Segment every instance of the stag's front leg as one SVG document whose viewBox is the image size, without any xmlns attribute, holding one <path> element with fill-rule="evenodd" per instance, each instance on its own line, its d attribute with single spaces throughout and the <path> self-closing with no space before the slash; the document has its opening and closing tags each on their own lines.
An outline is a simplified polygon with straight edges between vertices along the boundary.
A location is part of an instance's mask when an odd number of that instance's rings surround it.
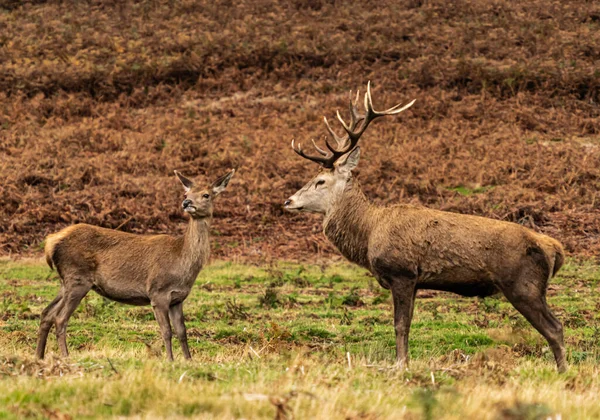
<svg viewBox="0 0 600 420">
<path fill-rule="evenodd" d="M 410 326 L 412 321 L 416 291 L 416 281 L 404 278 L 394 278 L 389 282 L 393 300 L 394 318 L 394 322 L 396 337 L 396 352 L 397 364 L 399 368 L 404 368 L 408 367 L 408 341 Z"/>
</svg>

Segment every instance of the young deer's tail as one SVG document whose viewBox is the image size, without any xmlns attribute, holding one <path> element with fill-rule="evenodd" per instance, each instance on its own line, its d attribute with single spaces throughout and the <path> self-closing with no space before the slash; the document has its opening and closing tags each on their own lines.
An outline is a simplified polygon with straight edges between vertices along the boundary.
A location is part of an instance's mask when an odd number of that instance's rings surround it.
<svg viewBox="0 0 600 420">
<path fill-rule="evenodd" d="M 54 234 L 49 235 L 46 239 L 46 242 L 44 250 L 45 252 L 46 261 L 50 268 L 53 269 L 56 267 L 56 262 L 55 257 L 57 245 L 61 242 L 68 233 L 68 227 Z"/>
</svg>

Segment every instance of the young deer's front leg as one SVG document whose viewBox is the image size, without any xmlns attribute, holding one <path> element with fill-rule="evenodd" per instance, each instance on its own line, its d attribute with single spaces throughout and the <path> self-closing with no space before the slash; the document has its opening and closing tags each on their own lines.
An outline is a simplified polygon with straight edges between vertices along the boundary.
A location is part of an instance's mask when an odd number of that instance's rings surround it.
<svg viewBox="0 0 600 420">
<path fill-rule="evenodd" d="M 183 308 L 183 302 L 181 302 L 175 305 L 174 305 L 169 308 L 169 315 L 170 319 L 179 341 L 185 358 L 189 360 L 191 356 L 188 345 L 186 329 L 184 321 Z"/>
<path fill-rule="evenodd" d="M 394 322 L 396 337 L 396 355 L 398 367 L 403 368 L 408 367 L 408 340 L 410 327 L 413 315 L 415 297 L 416 295 L 416 280 L 397 277 L 390 280 L 391 290 L 393 302 L 394 318 Z"/>
<path fill-rule="evenodd" d="M 159 301 L 152 301 L 152 307 L 157 321 L 159 325 L 166 349 L 167 357 L 169 361 L 173 361 L 172 344 L 171 340 L 172 336 L 172 332 L 170 323 L 169 318 L 169 305 L 160 299 Z"/>
</svg>

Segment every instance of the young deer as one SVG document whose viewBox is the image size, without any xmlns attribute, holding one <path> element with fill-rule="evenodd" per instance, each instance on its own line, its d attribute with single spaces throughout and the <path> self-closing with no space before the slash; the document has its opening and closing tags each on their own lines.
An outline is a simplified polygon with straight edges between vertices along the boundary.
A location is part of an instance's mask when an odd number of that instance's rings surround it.
<svg viewBox="0 0 600 420">
<path fill-rule="evenodd" d="M 324 214 L 323 230 L 326 236 L 347 259 L 371 271 L 382 287 L 392 291 L 397 358 L 399 366 L 408 364 L 408 337 L 413 311 L 415 295 L 418 289 L 432 289 L 452 292 L 465 296 L 489 296 L 501 291 L 511 303 L 547 340 L 554 354 L 559 372 L 567 369 L 564 349 L 562 325 L 551 312 L 546 301 L 546 289 L 550 278 L 554 276 L 564 262 L 564 250 L 558 241 L 517 224 L 480 217 L 440 211 L 411 205 L 375 206 L 368 201 L 357 182 L 352 176 L 352 170 L 358 165 L 360 150 L 356 145 L 371 121 L 381 116 L 398 114 L 412 105 L 414 101 L 404 107 L 396 106 L 382 112 L 373 109 L 369 84 L 365 96 L 365 115 L 360 115 L 357 108 L 358 98 L 350 103 L 351 121 L 349 125 L 337 114 L 347 135 L 338 138 L 325 119 L 326 128 L 336 141 L 337 148 L 327 140 L 327 152 L 314 144 L 319 155 L 310 157 L 292 143 L 293 150 L 302 157 L 320 164 L 324 169 L 283 204 L 287 210 Z"/>
<path fill-rule="evenodd" d="M 217 180 L 207 189 L 199 188 L 196 183 L 175 171 L 186 192 L 182 207 L 190 216 L 189 226 L 183 237 L 173 237 L 166 235 L 142 236 L 84 224 L 70 226 L 47 238 L 45 249 L 46 260 L 51 268 L 56 267 L 61 280 L 61 287 L 58 295 L 42 312 L 36 352 L 38 358 L 43 358 L 49 331 L 54 323 L 58 343 L 63 356 L 67 357 L 66 330 L 68 320 L 82 299 L 90 290 L 115 301 L 133 305 L 151 305 L 163 337 L 168 359 L 173 360 L 171 340 L 172 334 L 171 327 L 172 323 L 186 359 L 191 359 L 188 345 L 183 313 L 183 303 L 190 291 L 200 270 L 208 261 L 210 252 L 209 227 L 213 212 L 213 199 L 225 189 L 234 173 L 233 170 Z"/>
</svg>

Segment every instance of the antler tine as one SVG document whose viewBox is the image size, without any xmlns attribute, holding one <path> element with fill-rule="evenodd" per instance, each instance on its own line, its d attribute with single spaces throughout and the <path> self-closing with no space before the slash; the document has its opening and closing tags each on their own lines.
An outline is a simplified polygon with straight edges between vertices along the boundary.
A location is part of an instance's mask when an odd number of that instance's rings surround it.
<svg viewBox="0 0 600 420">
<path fill-rule="evenodd" d="M 370 81 L 369 79 L 367 86 L 367 91 L 364 98 L 364 104 L 367 115 L 368 118 L 369 114 L 374 113 L 374 108 L 372 103 L 372 99 L 370 87 Z"/>
<path fill-rule="evenodd" d="M 299 143 L 297 149 L 294 143 L 294 139 L 292 139 L 291 144 L 292 148 L 297 154 L 306 159 L 310 160 L 319 164 L 324 167 L 328 168 L 332 166 L 331 156 L 324 157 L 307 155 L 303 151 Z M 318 148 L 319 153 L 324 152 L 322 149 Z"/>
<path fill-rule="evenodd" d="M 365 119 L 363 115 L 359 114 L 357 106 L 360 98 L 360 90 L 357 90 L 356 95 L 356 97 L 354 101 L 350 100 L 349 107 L 349 108 L 351 115 L 351 123 L 352 129 L 354 129 L 360 120 Z"/>
<path fill-rule="evenodd" d="M 311 139 L 311 141 L 313 144 L 313 145 L 317 151 L 318 152 L 323 156 L 328 156 L 328 153 L 324 150 L 319 147 L 314 140 L 315 139 Z"/>
<path fill-rule="evenodd" d="M 343 147 L 345 144 L 347 139 L 343 137 L 339 137 L 330 126 L 326 117 L 323 117 L 327 129 L 330 134 L 334 139 L 339 147 Z M 326 140 L 326 144 L 329 149 L 330 149 L 332 153 L 336 153 L 336 149 L 332 148 L 327 138 Z M 340 118 L 339 115 L 339 111 L 338 114 L 338 118 Z"/>
<path fill-rule="evenodd" d="M 336 110 L 336 114 L 337 118 L 340 122 L 346 131 L 348 132 L 352 130 L 352 128 L 348 126 L 341 116 L 341 115 L 339 111 L 340 110 Z"/>
<path fill-rule="evenodd" d="M 409 103 L 399 108 L 402 104 L 398 104 L 393 107 L 388 109 L 388 110 L 382 112 L 382 114 L 387 115 L 393 115 L 398 114 L 404 111 L 412 106 L 416 101 L 416 98 Z"/>
<path fill-rule="evenodd" d="M 367 114 L 372 114 L 371 120 L 377 117 L 388 115 L 393 115 L 398 114 L 411 107 L 415 103 L 416 99 L 407 104 L 403 106 L 401 103 L 394 106 L 384 111 L 375 111 L 373 106 L 371 93 L 370 88 L 370 80 L 367 87 L 367 94 L 365 97 L 365 107 L 367 111 Z"/>
</svg>

